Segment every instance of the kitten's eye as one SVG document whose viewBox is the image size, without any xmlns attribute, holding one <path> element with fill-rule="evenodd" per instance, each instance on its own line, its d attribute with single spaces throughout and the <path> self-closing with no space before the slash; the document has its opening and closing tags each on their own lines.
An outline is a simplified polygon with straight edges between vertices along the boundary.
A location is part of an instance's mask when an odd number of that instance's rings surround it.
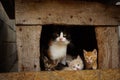
<svg viewBox="0 0 120 80">
<path fill-rule="evenodd" d="M 75 68 L 75 66 L 72 67 Z"/>
<path fill-rule="evenodd" d="M 76 65 L 79 66 L 79 64 Z"/>
</svg>

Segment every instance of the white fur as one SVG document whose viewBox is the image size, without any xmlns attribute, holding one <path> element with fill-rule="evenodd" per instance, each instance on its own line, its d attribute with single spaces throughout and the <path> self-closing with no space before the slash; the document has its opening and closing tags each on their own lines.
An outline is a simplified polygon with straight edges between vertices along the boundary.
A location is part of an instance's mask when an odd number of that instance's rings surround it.
<svg viewBox="0 0 120 80">
<path fill-rule="evenodd" d="M 54 45 L 50 46 L 51 59 L 54 60 L 61 59 L 59 58 L 64 58 L 66 56 L 66 52 L 67 46 L 65 45 L 59 46 L 61 45 L 52 44 Z"/>
<path fill-rule="evenodd" d="M 61 32 L 59 37 L 56 38 L 56 42 L 60 42 L 58 43 L 63 44 L 67 45 L 69 42 L 63 35 L 64 35 L 63 32 Z"/>
<path fill-rule="evenodd" d="M 82 63 L 78 66 L 77 64 L 73 66 L 75 67 L 71 68 L 74 70 L 82 70 L 84 66 L 83 67 L 83 63 Z"/>
<path fill-rule="evenodd" d="M 66 63 L 66 59 L 67 45 L 71 42 L 69 41 L 63 36 L 63 32 L 61 32 L 59 37 L 57 37 L 55 41 L 52 41 L 52 43 L 49 48 L 50 53 L 51 55 L 51 59 L 54 60 L 58 60 L 58 58 L 61 62 L 61 63 L 65 65 Z"/>
<path fill-rule="evenodd" d="M 80 56 L 77 56 L 77 58 L 73 60 L 69 63 L 69 67 L 73 70 L 82 70 L 84 66 L 82 59 L 81 60 Z"/>
</svg>

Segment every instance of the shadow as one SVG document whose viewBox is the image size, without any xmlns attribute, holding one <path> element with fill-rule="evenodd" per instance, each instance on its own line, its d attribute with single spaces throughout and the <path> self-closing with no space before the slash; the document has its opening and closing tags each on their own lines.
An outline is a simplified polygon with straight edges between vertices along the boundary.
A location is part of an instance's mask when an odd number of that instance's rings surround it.
<svg viewBox="0 0 120 80">
<path fill-rule="evenodd" d="M 96 38 L 95 27 L 93 26 L 88 26 L 72 25 L 67 26 L 69 25 L 43 25 L 41 34 L 40 43 L 41 43 L 40 46 L 40 54 L 41 52 L 40 56 L 41 54 L 40 61 L 41 66 L 40 64 L 40 66 L 43 71 L 44 69 L 44 64 L 42 60 L 43 56 L 48 52 L 44 52 L 48 49 L 48 46 L 49 48 L 48 43 L 49 42 L 52 32 L 54 32 L 54 28 L 59 28 L 64 29 L 62 28 L 68 29 L 66 30 L 70 33 L 71 37 L 71 43 L 68 45 L 67 54 L 69 54 L 75 57 L 78 55 L 80 55 L 82 59 L 84 59 L 83 54 L 83 49 L 85 49 L 87 51 L 93 51 L 93 49 L 97 49 L 98 51 L 98 47 Z"/>
</svg>

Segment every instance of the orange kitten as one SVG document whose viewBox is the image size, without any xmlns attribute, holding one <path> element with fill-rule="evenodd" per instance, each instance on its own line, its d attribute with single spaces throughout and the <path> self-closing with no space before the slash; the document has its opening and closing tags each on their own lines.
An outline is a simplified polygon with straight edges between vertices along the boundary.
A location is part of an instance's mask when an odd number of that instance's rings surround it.
<svg viewBox="0 0 120 80">
<path fill-rule="evenodd" d="M 90 68 L 95 69 L 97 69 L 97 50 L 95 48 L 93 51 L 89 51 L 83 50 L 85 61 L 85 68 L 88 69 L 92 69 Z"/>
</svg>

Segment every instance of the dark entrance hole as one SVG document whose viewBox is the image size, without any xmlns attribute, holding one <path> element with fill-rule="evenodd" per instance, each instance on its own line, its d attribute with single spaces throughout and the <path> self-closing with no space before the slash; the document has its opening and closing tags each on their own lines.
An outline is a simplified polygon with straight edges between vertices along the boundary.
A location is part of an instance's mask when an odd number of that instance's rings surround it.
<svg viewBox="0 0 120 80">
<path fill-rule="evenodd" d="M 43 25 L 42 28 L 41 36 L 40 41 L 40 54 L 41 52 L 40 56 L 41 54 L 40 61 L 40 66 L 41 70 L 44 70 L 44 64 L 41 59 L 43 55 L 44 56 L 45 54 L 43 53 L 46 53 L 45 49 L 48 49 L 49 45 L 48 47 L 48 43 L 50 39 L 51 35 L 54 31 L 56 28 L 62 29 L 66 29 L 69 33 L 71 37 L 71 44 L 68 45 L 67 54 L 69 54 L 73 56 L 75 56 L 80 55 L 82 59 L 84 59 L 83 56 L 83 49 L 85 49 L 87 51 L 93 51 L 91 50 L 96 49 L 98 50 L 97 42 L 96 37 L 95 30 L 95 26 L 88 26 L 72 25 Z"/>
</svg>

